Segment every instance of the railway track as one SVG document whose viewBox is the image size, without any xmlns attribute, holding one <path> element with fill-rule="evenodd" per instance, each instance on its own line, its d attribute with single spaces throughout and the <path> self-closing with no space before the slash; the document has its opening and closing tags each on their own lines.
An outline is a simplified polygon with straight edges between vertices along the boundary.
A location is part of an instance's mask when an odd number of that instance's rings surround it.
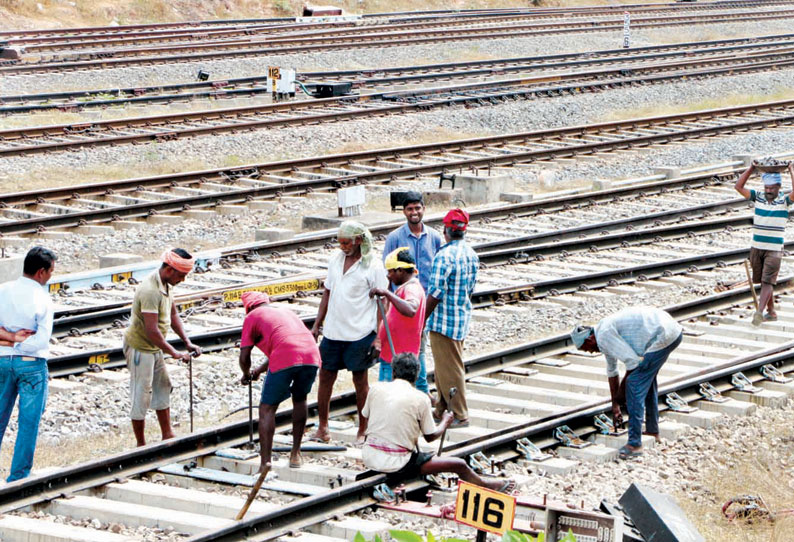
<svg viewBox="0 0 794 542">
<path fill-rule="evenodd" d="M 353 449 L 340 452 L 321 451 L 321 459 L 307 452 L 305 467 L 290 470 L 282 458 L 273 464 L 279 478 L 269 480 L 249 516 L 239 523 L 231 520 L 242 502 L 234 488 L 252 485 L 258 461 L 242 450 L 228 451 L 247 442 L 247 423 L 235 423 L 37 476 L 0 488 L 0 533 L 46 533 L 55 514 L 68 523 L 86 517 L 97 517 L 101 523 L 170 528 L 191 535 L 190 541 L 271 540 L 306 532 L 347 539 L 344 529 L 352 523 L 348 515 L 377 504 L 370 496 L 373 486 L 384 482 L 386 477 L 354 465 L 360 451 Z M 609 409 L 608 393 L 600 357 L 573 353 L 567 336 L 561 334 L 466 360 L 471 427 L 451 430 L 445 454 L 466 458 L 479 452 L 486 456 L 485 471 L 491 463 L 521 474 L 520 481 L 531 484 L 532 472 L 614 457 L 623 438 L 598 434 L 592 417 Z M 776 381 L 772 372 L 760 368 L 772 365 L 784 373 L 794 370 L 794 345 L 783 332 L 794 319 L 794 313 L 782 309 L 780 321 L 752 329 L 747 321 L 749 293 L 747 288 L 709 296 L 696 301 L 666 308 L 685 325 L 685 338 L 659 375 L 663 434 L 672 439 L 684 424 L 708 426 L 728 413 L 750 413 L 758 404 L 773 405 L 784 403 L 793 386 Z M 344 417 L 354 413 L 355 405 L 351 392 L 333 397 L 331 414 L 339 421 L 331 430 L 336 442 L 352 443 L 355 431 L 345 427 Z M 538 498 L 519 497 L 519 528 L 530 531 L 542 528 L 541 522 L 530 523 L 533 510 L 542 507 Z M 584 450 L 562 446 L 553 434 L 562 424 L 595 443 Z M 543 453 L 555 449 L 558 457 L 544 462 L 518 451 L 517 440 L 528 437 Z M 730 398 L 729 404 L 704 400 L 700 388 L 706 382 Z M 428 484 L 425 480 L 405 480 L 410 498 L 423 500 Z M 664 398 L 675 391 L 689 407 L 701 407 L 692 413 L 664 405 Z M 281 435 L 289 429 L 289 410 L 278 413 L 277 430 Z M 433 494 L 432 507 L 449 500 L 452 494 L 438 488 Z M 385 525 L 359 520 L 356 524 L 359 530 L 383 530 Z M 760 390 L 752 392 L 733 377 L 739 371 Z M 17 515 L 26 506 L 46 515 L 36 519 Z M 77 533 L 60 524 L 58 534 L 68 540 Z M 792 278 L 782 280 L 783 288 L 791 289 Z M 405 508 L 396 507 L 394 513 L 405 514 Z M 298 497 L 283 497 L 288 492 Z"/>
<path fill-rule="evenodd" d="M 730 54 L 730 64 L 748 56 L 761 62 L 761 56 L 781 54 L 768 59 L 785 60 L 785 54 L 791 50 L 794 35 L 780 35 L 761 38 L 723 40 L 582 53 L 415 66 L 374 69 L 298 73 L 298 79 L 309 86 L 315 82 L 338 81 L 350 82 L 357 89 L 374 89 L 399 85 L 413 85 L 435 81 L 485 77 L 504 78 L 511 74 L 531 74 L 541 70 L 551 73 L 555 70 L 567 70 L 621 66 L 621 71 L 636 67 L 653 69 L 652 62 L 668 62 L 684 59 L 689 67 L 699 59 L 717 61 Z M 69 112 L 92 107 L 116 107 L 130 104 L 169 103 L 208 98 L 213 100 L 269 94 L 270 90 L 266 85 L 267 76 L 254 76 L 242 78 L 139 88 L 109 89 L 37 94 L 0 96 L 0 113 L 13 114 L 56 109 Z M 580 75 L 563 73 L 560 80 L 588 76 L 586 71 Z"/>
<path fill-rule="evenodd" d="M 382 47 L 480 39 L 496 39 L 537 36 L 550 34 L 616 31 L 622 30 L 623 18 L 584 22 L 554 22 L 527 24 L 497 25 L 462 28 L 449 28 L 394 32 L 386 31 L 337 36 L 282 37 L 264 40 L 218 40 L 214 43 L 121 48 L 106 50 L 87 51 L 65 60 L 58 55 L 32 62 L 13 60 L 0 67 L 0 73 L 5 75 L 94 68 L 103 69 L 140 64 L 148 65 L 159 63 L 201 61 L 217 58 L 230 58 L 365 47 Z M 768 12 L 751 11 L 747 12 L 687 16 L 637 17 L 632 22 L 634 28 L 653 28 L 691 24 L 714 24 L 743 21 L 761 21 L 790 16 L 791 9 Z"/>
<path fill-rule="evenodd" d="M 395 180 L 440 174 L 447 175 L 465 172 L 490 172 L 492 168 L 631 148 L 789 125 L 794 121 L 794 100 L 681 114 L 465 140 L 252 165 L 237 168 L 212 170 L 10 194 L 0 197 L 0 232 L 4 235 L 36 233 L 49 229 L 115 222 L 159 214 L 208 209 L 220 204 L 257 204 L 253 200 L 331 190 L 354 184 L 387 183 Z"/>
<path fill-rule="evenodd" d="M 788 6 L 791 2 L 777 0 L 766 2 L 710 2 L 694 4 L 647 4 L 567 8 L 515 8 L 440 12 L 433 14 L 406 13 L 402 14 L 371 14 L 360 16 L 359 21 L 311 22 L 296 22 L 294 18 L 255 19 L 231 21 L 199 21 L 183 23 L 168 23 L 114 27 L 98 27 L 17 31 L 0 31 L 0 38 L 10 47 L 25 47 L 27 52 L 37 51 L 68 50 L 90 46 L 109 47 L 122 44 L 136 44 L 161 41 L 166 42 L 183 39 L 192 40 L 205 40 L 234 36 L 249 36 L 261 33 L 307 32 L 333 30 L 336 34 L 362 25 L 380 27 L 390 30 L 424 28 L 443 24 L 464 25 L 513 21 L 605 16 L 626 12 L 637 14 L 661 14 L 675 12 L 694 12 L 745 8 Z"/>
<path fill-rule="evenodd" d="M 679 61 L 658 66 L 620 66 L 592 71 L 530 76 L 520 79 L 491 81 L 391 92 L 374 92 L 347 97 L 310 100 L 122 119 L 62 125 L 41 126 L 0 130 L 0 156 L 15 156 L 93 147 L 169 140 L 228 132 L 275 128 L 425 111 L 436 108 L 453 106 L 476 107 L 495 105 L 508 101 L 592 92 L 635 85 L 662 84 L 687 79 L 724 76 L 784 69 L 794 64 L 794 52 L 788 51 L 743 58 L 724 58 L 708 60 Z"/>
</svg>

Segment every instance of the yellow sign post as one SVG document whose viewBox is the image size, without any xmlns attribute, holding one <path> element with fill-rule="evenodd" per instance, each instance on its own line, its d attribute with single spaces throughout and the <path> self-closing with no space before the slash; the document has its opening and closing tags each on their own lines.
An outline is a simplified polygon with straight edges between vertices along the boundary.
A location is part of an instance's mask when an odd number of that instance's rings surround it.
<svg viewBox="0 0 794 542">
<path fill-rule="evenodd" d="M 478 529 L 478 539 L 484 539 L 485 531 L 498 534 L 503 534 L 508 530 L 512 529 L 515 515 L 516 501 L 515 497 L 469 483 L 460 481 L 456 500 L 455 521 Z"/>
</svg>

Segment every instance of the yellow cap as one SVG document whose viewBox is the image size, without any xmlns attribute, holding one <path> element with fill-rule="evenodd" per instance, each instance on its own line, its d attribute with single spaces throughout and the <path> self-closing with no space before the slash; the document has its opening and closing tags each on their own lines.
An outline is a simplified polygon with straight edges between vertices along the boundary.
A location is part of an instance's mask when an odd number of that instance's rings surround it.
<svg viewBox="0 0 794 542">
<path fill-rule="evenodd" d="M 387 255 L 385 262 L 385 266 L 386 270 L 399 269 L 411 269 L 415 270 L 417 268 L 414 264 L 398 260 L 398 255 L 403 251 L 408 251 L 410 247 L 399 247 Z"/>
</svg>

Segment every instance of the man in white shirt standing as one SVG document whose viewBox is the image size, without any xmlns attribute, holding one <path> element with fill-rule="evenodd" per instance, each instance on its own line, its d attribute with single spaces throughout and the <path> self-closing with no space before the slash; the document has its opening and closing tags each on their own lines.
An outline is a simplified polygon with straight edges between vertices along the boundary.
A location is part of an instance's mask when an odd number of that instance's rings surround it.
<svg viewBox="0 0 794 542">
<path fill-rule="evenodd" d="M 367 371 L 379 356 L 370 350 L 380 321 L 376 301 L 368 293 L 374 288 L 384 289 L 388 287 L 388 280 L 381 259 L 372 255 L 372 237 L 366 226 L 354 221 L 345 221 L 340 226 L 337 236 L 340 248 L 329 260 L 323 295 L 312 331 L 315 339 L 322 333 L 323 339 L 320 345 L 321 365 L 318 390 L 318 408 L 319 426 L 312 438 L 328 442 L 330 438 L 328 423 L 331 395 L 339 370 L 346 369 L 352 372 L 359 417 L 358 442 L 363 442 L 368 421 L 361 414 L 369 389 Z"/>
<path fill-rule="evenodd" d="M 50 279 L 54 270 L 56 258 L 55 254 L 46 248 L 35 246 L 27 253 L 23 265 L 23 277 L 0 285 L 0 326 L 4 331 L 0 336 L 0 445 L 8 424 L 16 400 L 19 395 L 18 430 L 8 483 L 28 476 L 32 466 L 40 421 L 46 402 L 48 387 L 48 369 L 49 343 L 53 326 L 54 308 L 48 292 L 43 288 Z"/>
</svg>

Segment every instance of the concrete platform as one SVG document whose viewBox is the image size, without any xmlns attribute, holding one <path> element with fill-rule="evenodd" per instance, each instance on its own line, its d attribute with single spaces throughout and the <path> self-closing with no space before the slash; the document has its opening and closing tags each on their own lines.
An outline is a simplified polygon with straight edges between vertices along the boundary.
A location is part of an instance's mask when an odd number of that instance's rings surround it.
<svg viewBox="0 0 794 542">
<path fill-rule="evenodd" d="M 0 516 L 0 540 L 18 542 L 135 542 L 139 539 L 116 534 L 111 532 L 79 527 L 66 524 L 10 515 Z"/>
<path fill-rule="evenodd" d="M 207 210 L 191 210 L 183 211 L 182 215 L 185 219 L 200 220 L 209 220 L 217 216 L 217 214 L 215 211 Z"/>
<path fill-rule="evenodd" d="M 673 421 L 692 426 L 701 427 L 707 429 L 711 428 L 722 418 L 722 414 L 700 409 L 690 413 L 670 411 L 665 412 L 665 417 Z"/>
<path fill-rule="evenodd" d="M 181 223 L 185 218 L 181 215 L 152 215 L 147 217 L 146 222 L 154 225 L 159 224 L 163 224 L 167 225 L 172 224 L 177 224 Z"/>
<path fill-rule="evenodd" d="M 245 499 L 221 494 L 188 489 L 170 487 L 166 485 L 136 480 L 129 480 L 124 483 L 113 483 L 102 487 L 100 491 L 103 497 L 109 500 L 206 515 L 229 519 L 233 519 L 245 503 Z M 263 514 L 277 509 L 278 505 L 266 503 L 255 499 L 251 505 L 249 512 L 253 514 Z"/>
<path fill-rule="evenodd" d="M 577 468 L 580 462 L 572 458 L 554 457 L 543 462 L 522 459 L 517 461 L 519 464 L 543 474 L 564 476 L 569 474 Z"/>
<path fill-rule="evenodd" d="M 109 253 L 111 254 L 99 255 L 99 268 L 113 267 L 123 265 L 129 265 L 134 263 L 143 262 L 143 257 L 137 254 L 123 253 Z"/>
<path fill-rule="evenodd" d="M 366 539 L 371 540 L 375 535 L 379 535 L 383 538 L 393 526 L 387 522 L 367 520 L 356 517 L 347 517 L 340 520 L 327 520 L 317 525 L 310 527 L 308 531 L 328 537 L 341 538 L 350 541 L 354 539 L 357 533 L 361 533 Z"/>
<path fill-rule="evenodd" d="M 48 513 L 67 516 L 78 519 L 87 518 L 97 519 L 102 522 L 119 523 L 133 527 L 142 526 L 166 529 L 170 528 L 185 533 L 195 534 L 212 529 L 218 529 L 234 524 L 233 520 L 211 517 L 198 514 L 127 503 L 122 507 L 115 501 L 83 496 L 75 496 L 70 498 L 53 500 L 44 508 Z"/>
<path fill-rule="evenodd" d="M 670 420 L 660 420 L 659 425 L 659 433 L 661 438 L 668 440 L 678 440 L 688 428 L 688 425 Z"/>
<path fill-rule="evenodd" d="M 617 459 L 618 453 L 617 449 L 604 446 L 599 444 L 595 444 L 584 448 L 573 448 L 561 446 L 556 449 L 558 456 L 583 462 L 604 463 Z"/>
<path fill-rule="evenodd" d="M 598 445 L 618 450 L 628 442 L 628 433 L 618 436 L 599 434 L 593 436 L 592 441 Z M 656 441 L 654 437 L 647 435 L 642 435 L 641 442 L 644 449 L 654 448 L 656 445 Z"/>
<path fill-rule="evenodd" d="M 54 379 L 48 382 L 48 393 L 69 394 L 79 390 L 85 388 L 85 384 L 79 382 L 75 382 L 64 379 Z"/>
<path fill-rule="evenodd" d="M 358 216 L 346 217 L 339 217 L 335 214 L 315 215 L 305 215 L 302 219 L 302 228 L 305 230 L 316 230 L 337 228 L 340 224 L 346 220 L 354 220 L 368 226 L 391 223 L 398 219 L 396 216 L 388 213 L 374 212 L 366 212 Z"/>
<path fill-rule="evenodd" d="M 786 383 L 775 382 L 773 381 L 764 380 L 755 384 L 759 387 L 773 391 L 784 393 L 790 397 L 794 394 L 794 381 Z"/>
<path fill-rule="evenodd" d="M 721 403 L 709 401 L 705 399 L 697 402 L 697 406 L 701 409 L 707 411 L 716 412 L 730 416 L 747 416 L 753 413 L 757 410 L 757 405 L 751 402 L 739 401 L 729 397 L 727 401 Z"/>
<path fill-rule="evenodd" d="M 726 396 L 742 401 L 755 403 L 760 406 L 765 406 L 779 408 L 784 407 L 788 400 L 788 395 L 784 392 L 775 391 L 768 389 L 763 389 L 758 393 L 751 393 L 734 390 L 727 393 Z"/>
</svg>

